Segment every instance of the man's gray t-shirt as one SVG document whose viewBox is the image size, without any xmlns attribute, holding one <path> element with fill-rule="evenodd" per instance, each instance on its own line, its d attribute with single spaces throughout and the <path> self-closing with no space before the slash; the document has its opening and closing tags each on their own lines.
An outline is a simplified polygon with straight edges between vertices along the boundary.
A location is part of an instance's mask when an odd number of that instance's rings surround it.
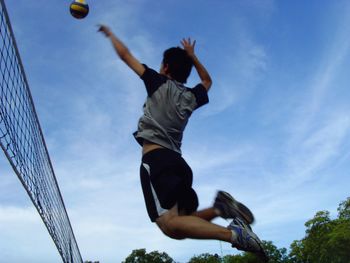
<svg viewBox="0 0 350 263">
<path fill-rule="evenodd" d="M 138 129 L 134 134 L 135 139 L 142 145 L 144 140 L 157 144 L 177 152 L 181 154 L 181 144 L 184 130 L 187 124 L 189 118 L 194 110 L 209 102 L 207 91 L 203 85 L 199 84 L 193 88 L 189 88 L 178 82 L 158 73 L 154 70 L 144 65 L 146 69 L 144 73 L 141 77 L 145 84 L 148 96 L 143 107 L 144 114 L 139 120 L 138 125 Z"/>
</svg>

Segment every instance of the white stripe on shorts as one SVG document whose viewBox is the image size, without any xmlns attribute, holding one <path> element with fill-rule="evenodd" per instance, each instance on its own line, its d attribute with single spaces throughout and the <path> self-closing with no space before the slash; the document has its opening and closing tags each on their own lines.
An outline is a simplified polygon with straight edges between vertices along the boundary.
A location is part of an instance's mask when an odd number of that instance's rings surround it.
<svg viewBox="0 0 350 263">
<path fill-rule="evenodd" d="M 149 180 L 152 192 L 152 193 L 156 207 L 158 215 L 160 216 L 167 212 L 168 210 L 161 207 L 161 205 L 155 191 L 151 182 L 151 180 Z M 143 166 L 146 170 L 149 176 L 150 176 L 150 166 L 148 164 L 144 163 L 142 163 Z"/>
</svg>

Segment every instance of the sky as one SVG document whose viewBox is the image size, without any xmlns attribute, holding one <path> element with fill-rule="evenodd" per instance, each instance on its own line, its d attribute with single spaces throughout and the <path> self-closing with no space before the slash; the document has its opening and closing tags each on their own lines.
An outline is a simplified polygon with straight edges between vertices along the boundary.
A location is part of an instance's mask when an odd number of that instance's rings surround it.
<svg viewBox="0 0 350 263">
<path fill-rule="evenodd" d="M 252 209 L 256 218 L 253 229 L 261 239 L 271 241 L 279 248 L 288 246 L 295 240 L 303 238 L 305 234 L 304 223 L 321 210 L 329 210 L 332 218 L 336 217 L 338 204 L 349 196 L 350 175 L 350 91 L 349 87 L 350 49 L 350 2 L 345 0 L 276 1 L 272 0 L 222 0 L 190 1 L 110 0 L 88 1 L 91 13 L 83 20 L 74 19 L 69 12 L 70 0 L 35 1 L 5 1 L 56 176 L 83 259 L 107 263 L 122 262 L 134 249 L 145 248 L 149 252 L 156 250 L 167 253 L 178 262 L 185 263 L 194 255 L 205 253 L 224 255 L 239 253 L 229 245 L 220 241 L 173 240 L 165 236 L 148 219 L 139 180 L 141 149 L 132 136 L 137 126 L 146 94 L 142 81 L 119 60 L 107 38 L 97 32 L 97 24 L 106 24 L 119 36 L 140 61 L 155 69 L 159 69 L 163 50 L 178 45 L 183 37 L 190 37 L 197 40 L 196 53 L 212 76 L 213 85 L 209 93 L 210 103 L 193 114 L 186 129 L 182 146 L 183 156 L 194 171 L 194 186 L 200 201 L 200 208 L 211 206 L 217 190 L 225 190 Z M 0 153 L 0 262 L 57 263 L 61 259 L 45 227 L 22 186 L 4 156 Z M 190 88 L 200 81 L 194 70 L 188 82 Z M 226 226 L 229 222 L 218 218 L 215 223 Z"/>
</svg>

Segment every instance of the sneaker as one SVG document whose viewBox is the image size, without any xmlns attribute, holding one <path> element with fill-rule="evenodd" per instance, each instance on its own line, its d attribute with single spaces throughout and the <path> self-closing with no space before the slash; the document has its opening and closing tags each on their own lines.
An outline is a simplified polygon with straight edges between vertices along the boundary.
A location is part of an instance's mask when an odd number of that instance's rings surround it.
<svg viewBox="0 0 350 263">
<path fill-rule="evenodd" d="M 254 221 L 254 216 L 250 209 L 243 204 L 234 199 L 229 193 L 222 191 L 218 191 L 215 199 L 214 206 L 219 212 L 220 216 L 225 219 L 230 218 L 235 218 L 237 217 L 242 219 L 248 224 L 252 224 Z"/>
<path fill-rule="evenodd" d="M 234 247 L 240 250 L 241 250 L 254 253 L 257 256 L 264 262 L 268 262 L 270 260 L 269 259 L 264 250 L 263 245 L 263 244 L 258 237 L 252 230 L 250 226 L 244 223 L 244 221 L 238 218 L 235 218 L 227 228 L 231 230 L 233 232 L 232 243 L 232 247 Z"/>
</svg>

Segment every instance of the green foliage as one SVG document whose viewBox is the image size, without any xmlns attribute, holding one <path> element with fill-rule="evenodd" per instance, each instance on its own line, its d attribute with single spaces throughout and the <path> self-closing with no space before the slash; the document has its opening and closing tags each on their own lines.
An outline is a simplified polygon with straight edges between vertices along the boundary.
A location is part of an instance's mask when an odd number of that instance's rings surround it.
<svg viewBox="0 0 350 263">
<path fill-rule="evenodd" d="M 312 262 L 317 262 L 319 259 L 319 263 L 330 262 L 326 258 L 328 258 L 327 251 L 328 251 L 327 242 L 328 236 L 332 231 L 333 227 L 333 223 L 329 217 L 329 211 L 321 211 L 317 212 L 314 218 L 306 222 L 305 225 L 307 227 L 306 234 L 307 234 L 303 241 L 304 243 L 304 252 L 308 260 Z M 325 258 L 319 257 L 324 254 L 327 257 Z"/>
<path fill-rule="evenodd" d="M 306 235 L 302 240 L 294 241 L 291 245 L 291 251 L 289 256 L 292 263 L 302 263 L 306 262 L 311 263 L 350 263 L 350 198 L 347 198 L 347 200 L 340 203 L 338 209 L 338 218 L 331 220 L 328 211 L 321 211 L 317 212 L 313 219 L 310 220 L 305 223 L 306 228 Z"/>
<path fill-rule="evenodd" d="M 149 253 L 146 253 L 146 249 L 136 249 L 138 250 L 133 250 L 132 253 L 121 263 L 175 263 L 175 262 L 167 253 L 163 252 L 164 253 L 160 253 L 157 251 L 153 251 Z"/>
<path fill-rule="evenodd" d="M 287 263 L 289 258 L 288 254 L 287 253 L 287 249 L 285 248 L 278 249 L 271 241 L 263 241 L 265 251 L 269 258 L 269 263 Z"/>
<path fill-rule="evenodd" d="M 291 262 L 296 263 L 302 263 L 307 262 L 307 260 L 304 251 L 305 251 L 303 242 L 301 241 L 296 240 L 294 241 L 293 241 L 290 247 L 291 250 L 289 254 L 289 258 Z"/>
<path fill-rule="evenodd" d="M 344 201 L 339 204 L 338 211 L 338 219 L 343 220 L 350 220 L 350 197 L 348 197 L 347 200 Z"/>
<path fill-rule="evenodd" d="M 205 253 L 198 256 L 195 256 L 190 259 L 189 263 L 221 263 L 221 259 L 217 254 L 213 255 L 212 255 L 208 253 Z"/>
<path fill-rule="evenodd" d="M 250 253 L 242 253 L 244 254 L 236 255 L 227 255 L 223 258 L 223 262 L 226 263 L 261 263 L 262 261 L 260 260 L 254 255 Z"/>
<path fill-rule="evenodd" d="M 349 263 L 350 261 L 350 219 L 346 221 L 344 220 L 337 220 L 334 225 L 333 230 L 328 236 L 327 239 L 327 245 L 326 243 L 329 253 L 329 258 L 331 258 L 329 262 L 344 262 Z"/>
</svg>

